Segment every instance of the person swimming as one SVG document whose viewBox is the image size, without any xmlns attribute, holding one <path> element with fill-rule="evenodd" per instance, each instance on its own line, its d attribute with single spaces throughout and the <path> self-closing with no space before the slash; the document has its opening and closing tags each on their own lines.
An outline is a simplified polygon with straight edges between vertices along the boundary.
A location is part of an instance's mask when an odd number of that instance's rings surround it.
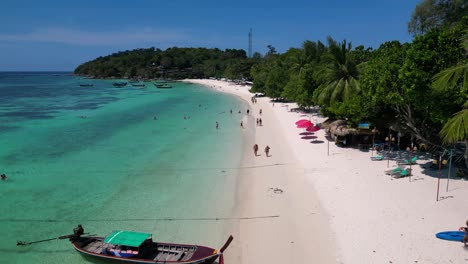
<svg viewBox="0 0 468 264">
<path fill-rule="evenodd" d="M 0 177 L 1 180 L 6 180 L 8 178 L 5 174 L 1 174 Z"/>
</svg>

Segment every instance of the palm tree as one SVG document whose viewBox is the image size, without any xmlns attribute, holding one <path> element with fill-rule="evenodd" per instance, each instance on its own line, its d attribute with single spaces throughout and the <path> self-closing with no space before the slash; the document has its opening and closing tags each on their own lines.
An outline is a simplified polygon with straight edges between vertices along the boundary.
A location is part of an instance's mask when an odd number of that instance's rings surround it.
<svg viewBox="0 0 468 264">
<path fill-rule="evenodd" d="M 461 40 L 463 46 L 465 50 L 465 60 L 462 60 L 459 64 L 452 67 L 444 70 L 440 72 L 433 77 L 433 87 L 441 91 L 445 91 L 452 88 L 456 87 L 461 79 L 462 85 L 461 87 L 462 91 L 467 92 L 468 90 L 468 61 L 466 58 L 466 54 L 468 54 L 468 29 L 464 34 Z"/>
<path fill-rule="evenodd" d="M 329 51 L 326 57 L 324 58 L 326 65 L 323 70 L 319 73 L 326 83 L 322 88 L 317 98 L 320 103 L 328 104 L 349 99 L 358 92 L 360 91 L 358 79 L 358 70 L 356 64 L 351 60 L 350 53 L 352 46 L 344 40 L 339 44 L 330 37 L 327 39 L 329 45 L 328 49 Z"/>
<path fill-rule="evenodd" d="M 448 144 L 455 143 L 460 141 L 464 141 L 465 145 L 468 146 L 468 138 L 467 139 L 468 131 L 468 101 L 463 105 L 464 109 L 457 113 L 450 119 L 449 119 L 440 132 L 443 142 Z M 465 147 L 465 163 L 468 168 L 468 147 Z"/>
<path fill-rule="evenodd" d="M 457 65 L 442 71 L 433 77 L 433 87 L 439 90 L 444 91 L 457 87 L 460 81 L 462 80 L 461 89 L 465 94 L 468 90 L 468 61 L 465 56 L 465 60 L 463 60 Z M 455 143 L 460 141 L 464 141 L 466 146 L 468 146 L 468 138 L 467 140 L 468 130 L 468 101 L 465 102 L 462 110 L 454 115 L 451 119 L 449 119 L 440 132 L 440 135 L 444 143 L 450 144 L 451 143 Z M 463 35 L 462 42 L 465 50 L 468 54 L 468 31 Z M 465 163 L 468 168 L 468 147 L 465 147 Z"/>
</svg>

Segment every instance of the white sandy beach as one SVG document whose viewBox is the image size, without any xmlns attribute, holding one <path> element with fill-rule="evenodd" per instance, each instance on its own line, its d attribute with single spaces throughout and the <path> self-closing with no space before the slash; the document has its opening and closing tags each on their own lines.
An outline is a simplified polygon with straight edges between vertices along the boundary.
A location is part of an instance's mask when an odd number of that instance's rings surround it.
<svg viewBox="0 0 468 264">
<path fill-rule="evenodd" d="M 248 92 L 249 87 L 213 80 L 187 80 L 221 91 L 239 96 L 250 103 L 251 116 L 244 118 L 245 129 L 239 129 L 247 136 L 245 152 L 239 180 L 238 200 L 240 217 L 263 216 L 278 216 L 272 218 L 241 220 L 233 228 L 235 241 L 226 252 L 225 263 L 248 264 L 263 263 L 468 263 L 468 249 L 458 242 L 450 242 L 434 238 L 437 232 L 455 230 L 464 225 L 468 217 L 468 182 L 457 179 L 450 181 L 449 192 L 446 192 L 447 179 L 440 180 L 440 199 L 436 203 L 437 178 L 426 174 L 420 165 L 413 166 L 413 178 L 394 179 L 383 173 L 387 168 L 387 161 L 370 161 L 371 153 L 352 148 L 339 148 L 331 141 L 328 154 L 324 130 L 317 132 L 315 141 L 302 139 L 295 125 L 296 121 L 304 118 L 300 113 L 287 111 L 296 104 L 271 103 L 269 97 L 257 98 L 257 104 L 252 104 L 250 98 L 254 95 Z M 254 142 L 260 146 L 259 156 L 255 158 L 252 148 Z M 270 157 L 266 157 L 263 149 L 267 145 L 271 146 Z M 318 123 L 325 120 L 319 116 L 312 116 L 312 122 Z M 254 120 L 259 117 L 263 118 L 263 126 L 256 126 Z M 417 163 L 422 164 L 429 161 L 420 159 Z M 390 167 L 395 166 L 395 162 L 390 160 Z M 260 117 L 259 109 L 263 111 Z"/>
</svg>

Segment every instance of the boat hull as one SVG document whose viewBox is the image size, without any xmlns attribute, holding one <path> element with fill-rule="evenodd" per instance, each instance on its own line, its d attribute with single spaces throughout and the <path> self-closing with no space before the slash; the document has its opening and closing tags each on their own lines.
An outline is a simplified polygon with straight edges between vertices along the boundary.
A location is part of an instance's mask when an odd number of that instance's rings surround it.
<svg viewBox="0 0 468 264">
<path fill-rule="evenodd" d="M 221 255 L 213 252 L 215 250 L 207 247 L 197 246 L 196 245 L 198 253 L 196 251 L 193 258 L 186 260 L 160 260 L 140 258 L 137 256 L 129 258 L 128 255 L 126 257 L 111 255 L 107 253 L 102 253 L 94 252 L 84 249 L 84 246 L 90 242 L 85 240 L 81 239 L 80 240 L 71 242 L 72 244 L 77 251 L 87 258 L 97 258 L 102 260 L 106 260 L 113 263 L 125 263 L 166 264 L 172 263 L 177 264 L 211 264 Z M 192 245 L 187 245 L 171 244 L 163 243 L 160 245 L 165 245 L 179 247 L 183 246 L 188 247 L 195 247 Z M 94 238 L 100 240 L 104 238 Z"/>
</svg>

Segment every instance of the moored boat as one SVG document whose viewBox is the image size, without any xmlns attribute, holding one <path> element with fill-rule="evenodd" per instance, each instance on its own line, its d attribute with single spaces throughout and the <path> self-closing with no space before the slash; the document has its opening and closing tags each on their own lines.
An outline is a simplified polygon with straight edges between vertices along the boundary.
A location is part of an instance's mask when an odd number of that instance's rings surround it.
<svg viewBox="0 0 468 264">
<path fill-rule="evenodd" d="M 95 85 L 91 83 L 90 83 L 80 83 L 79 86 L 84 87 L 91 87 Z"/>
<path fill-rule="evenodd" d="M 75 227 L 74 234 L 70 240 L 75 249 L 82 254 L 103 259 L 114 260 L 133 263 L 140 263 L 165 264 L 170 263 L 193 264 L 206 264 L 213 263 L 219 256 L 221 264 L 223 261 L 222 256 L 223 252 L 229 245 L 233 239 L 232 235 L 228 240 L 223 247 L 219 250 L 204 246 L 158 242 L 152 241 L 152 234 L 138 232 L 119 230 L 121 231 L 115 231 L 105 237 L 86 236 L 82 236 L 83 230 L 77 232 Z"/>
<path fill-rule="evenodd" d="M 156 88 L 166 89 L 171 88 L 172 88 L 172 86 L 166 83 L 164 84 L 155 84 Z"/>
<path fill-rule="evenodd" d="M 115 82 L 111 84 L 115 87 L 123 87 L 127 85 L 127 82 Z"/>
</svg>

